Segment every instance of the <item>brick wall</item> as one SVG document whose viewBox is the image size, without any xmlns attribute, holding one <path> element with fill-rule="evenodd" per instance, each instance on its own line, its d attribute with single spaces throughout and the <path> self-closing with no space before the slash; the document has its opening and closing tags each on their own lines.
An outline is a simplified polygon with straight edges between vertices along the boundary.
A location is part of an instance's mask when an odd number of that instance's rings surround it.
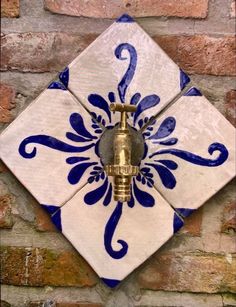
<svg viewBox="0 0 236 307">
<path fill-rule="evenodd" d="M 2 268 L 2 306 L 28 307 L 41 306 L 73 307 L 78 306 L 90 307 L 107 306 L 179 306 L 190 307 L 213 306 L 236 306 L 236 216 L 235 181 L 230 183 L 205 204 L 203 208 L 189 218 L 185 227 L 154 255 L 124 281 L 117 290 L 109 290 L 99 281 L 95 273 L 51 223 L 47 215 L 1 162 L 0 167 L 0 213 Z M 194 83 L 230 122 L 236 126 L 235 108 L 236 100 L 236 77 L 234 27 L 235 23 L 235 1 L 229 0 L 119 0 L 115 1 L 105 0 L 53 0 L 2 0 L 1 12 L 2 16 L 2 59 L 1 66 L 2 74 L 0 88 L 1 97 L 0 114 L 1 129 L 5 128 L 47 85 L 67 64 L 111 24 L 112 19 L 126 12 L 135 17 L 140 24 L 185 71 L 190 74 Z"/>
</svg>

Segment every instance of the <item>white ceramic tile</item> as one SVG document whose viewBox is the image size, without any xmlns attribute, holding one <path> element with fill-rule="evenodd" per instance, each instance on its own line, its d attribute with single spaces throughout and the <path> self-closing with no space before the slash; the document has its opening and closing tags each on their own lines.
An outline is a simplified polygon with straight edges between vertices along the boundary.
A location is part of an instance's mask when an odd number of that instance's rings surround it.
<svg viewBox="0 0 236 307">
<path fill-rule="evenodd" d="M 90 264 L 100 277 L 104 279 L 105 283 L 111 287 L 116 285 L 157 250 L 161 246 L 183 225 L 182 221 L 156 190 L 140 175 L 133 182 L 132 187 L 133 191 L 134 203 L 118 203 L 113 200 L 112 189 L 112 179 L 106 177 L 104 173 L 101 173 L 94 181 L 89 183 L 76 194 L 69 202 L 64 205 L 53 219 L 61 228 L 63 233 L 79 252 Z"/>
<path fill-rule="evenodd" d="M 147 119 L 156 114 L 184 88 L 189 79 L 179 68 L 139 25 L 128 16 L 122 16 L 119 21 L 114 23 L 72 62 L 61 76 L 61 80 L 90 111 L 102 116 L 106 121 L 106 125 L 111 123 L 114 124 L 119 120 L 119 116 L 111 114 L 110 120 L 109 105 L 111 101 L 130 103 L 137 104 L 138 109 L 134 118 L 130 118 L 130 123 L 135 122 L 136 128 L 143 124 L 142 120 Z"/>
<path fill-rule="evenodd" d="M 100 160 L 95 152 L 95 145 L 100 137 L 101 131 L 96 125 L 92 127 L 93 123 L 90 116 L 85 109 L 78 104 L 70 93 L 66 90 L 58 83 L 53 83 L 50 89 L 45 90 L 2 134 L 0 138 L 0 153 L 1 157 L 4 162 L 21 182 L 33 195 L 41 204 L 53 206 L 59 206 L 69 199 L 72 195 L 86 183 L 89 176 L 94 167 L 100 167 Z"/>
<path fill-rule="evenodd" d="M 184 215 L 188 215 L 192 209 L 196 209 L 219 190 L 235 176 L 235 129 L 211 104 L 197 89 L 192 88 L 183 96 L 160 117 L 153 126 L 149 127 L 145 132 L 146 143 L 148 146 L 148 152 L 146 158 L 141 162 L 141 167 L 153 174 L 154 184 L 167 201 Z"/>
</svg>

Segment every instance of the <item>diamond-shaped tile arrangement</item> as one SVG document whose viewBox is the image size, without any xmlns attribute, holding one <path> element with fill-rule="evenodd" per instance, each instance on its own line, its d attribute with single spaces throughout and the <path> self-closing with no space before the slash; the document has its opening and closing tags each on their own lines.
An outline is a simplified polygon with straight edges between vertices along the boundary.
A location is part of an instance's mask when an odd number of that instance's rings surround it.
<svg viewBox="0 0 236 307">
<path fill-rule="evenodd" d="M 234 129 L 214 107 L 194 88 L 187 90 L 186 86 L 191 80 L 128 15 L 123 15 L 97 39 L 59 75 L 60 82 L 53 82 L 1 135 L 1 158 L 11 170 L 51 215 L 52 220 L 62 232 L 94 269 L 107 285 L 114 287 L 133 270 L 150 256 L 172 236 L 183 224 L 183 218 L 199 207 L 231 179 L 235 176 L 235 158 Z M 122 203 L 113 200 L 113 178 L 108 178 L 103 170 L 104 162 L 100 151 L 103 133 L 111 130 L 119 121 L 119 116 L 110 112 L 109 105 L 113 102 L 137 105 L 137 111 L 129 117 L 129 123 L 133 130 L 133 136 L 138 129 L 143 145 L 143 155 L 140 165 L 140 173 L 131 180 L 131 201 Z M 177 101 L 169 105 L 178 94 L 183 94 Z M 112 143 L 107 145 L 107 152 L 112 151 Z M 158 115 L 166 107 L 165 111 Z"/>
</svg>

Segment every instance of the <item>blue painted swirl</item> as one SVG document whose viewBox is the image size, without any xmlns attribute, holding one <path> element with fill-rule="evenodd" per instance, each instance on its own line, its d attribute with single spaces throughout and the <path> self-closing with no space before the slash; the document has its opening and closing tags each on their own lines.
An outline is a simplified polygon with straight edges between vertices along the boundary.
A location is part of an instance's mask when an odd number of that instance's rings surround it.
<svg viewBox="0 0 236 307">
<path fill-rule="evenodd" d="M 229 154 L 227 149 L 223 144 L 219 143 L 213 143 L 209 146 L 208 151 L 211 156 L 215 151 L 219 151 L 219 155 L 217 158 L 213 159 L 207 159 L 189 152 L 177 149 L 171 149 L 161 150 L 150 155 L 149 158 L 151 158 L 158 155 L 167 154 L 171 154 L 191 163 L 198 165 L 210 167 L 215 167 L 220 165 L 224 163 L 227 159 Z"/>
<path fill-rule="evenodd" d="M 86 139 L 83 137 L 73 133 L 69 132 L 67 132 L 66 135 L 67 138 L 75 142 L 87 142 L 92 140 L 90 139 Z"/>
<path fill-rule="evenodd" d="M 103 97 L 98 94 L 90 94 L 88 97 L 88 101 L 94 106 L 98 108 L 103 110 L 107 115 L 109 119 L 110 123 L 111 121 L 111 114 L 108 103 L 107 102 Z"/>
<path fill-rule="evenodd" d="M 90 166 L 98 164 L 97 162 L 88 162 L 86 163 L 81 163 L 73 167 L 70 171 L 68 175 L 68 179 L 69 183 L 73 185 L 78 183 L 79 182 L 81 178 L 84 173 Z"/>
<path fill-rule="evenodd" d="M 154 94 L 152 95 L 150 95 L 143 98 L 138 105 L 137 108 L 136 112 L 134 114 L 134 123 L 135 125 L 136 121 L 140 114 L 146 110 L 155 106 L 158 104 L 159 104 L 160 100 L 159 96 L 158 96 Z"/>
<path fill-rule="evenodd" d="M 160 178 L 164 186 L 168 189 L 173 189 L 176 185 L 176 180 L 174 176 L 168 168 L 162 165 L 151 163 L 146 163 L 144 164 L 153 167 L 159 175 Z"/>
<path fill-rule="evenodd" d="M 24 139 L 21 143 L 18 150 L 21 156 L 25 158 L 30 159 L 36 156 L 37 150 L 35 146 L 30 153 L 26 151 L 26 146 L 30 144 L 40 144 L 51 148 L 57 150 L 65 152 L 71 152 L 69 153 L 75 152 L 80 153 L 78 152 L 83 152 L 95 146 L 95 144 L 93 143 L 86 146 L 78 147 L 71 145 L 68 144 L 53 137 L 46 135 L 34 135 Z"/>
<path fill-rule="evenodd" d="M 93 205 L 99 201 L 105 194 L 107 190 L 108 184 L 108 180 L 106 177 L 106 179 L 102 184 L 101 186 L 94 190 L 93 190 L 85 195 L 84 199 L 85 203 L 89 205 Z"/>
<path fill-rule="evenodd" d="M 176 144 L 177 144 L 178 140 L 177 138 L 172 138 L 162 141 L 153 141 L 153 144 L 158 144 L 168 146 L 172 146 Z"/>
<path fill-rule="evenodd" d="M 159 128 L 156 133 L 148 138 L 149 139 L 161 139 L 168 136 L 175 130 L 176 122 L 175 118 L 173 117 L 167 117 L 161 124 Z"/>
<path fill-rule="evenodd" d="M 140 204 L 144 207 L 153 207 L 155 205 L 155 201 L 153 197 L 148 193 L 139 189 L 135 181 L 135 179 L 133 179 L 133 189 L 135 197 Z"/>
<path fill-rule="evenodd" d="M 126 57 L 122 57 L 122 53 L 125 49 L 129 52 L 130 58 L 130 62 L 128 68 L 125 73 L 118 85 L 118 91 L 120 99 L 120 100 L 123 104 L 125 101 L 125 97 L 127 89 L 133 78 L 136 69 L 137 63 L 137 54 L 136 50 L 131 44 L 127 43 L 123 43 L 119 45 L 118 45 L 116 49 L 115 50 L 115 55 L 117 59 L 122 60 L 127 60 L 127 58 Z"/>
<path fill-rule="evenodd" d="M 92 135 L 85 127 L 84 122 L 82 116 L 78 113 L 72 113 L 70 117 L 70 123 L 72 128 L 80 135 L 86 138 L 93 140 L 93 139 L 97 139 L 97 137 Z"/>
<path fill-rule="evenodd" d="M 120 259 L 124 257 L 127 253 L 128 249 L 128 245 L 125 241 L 121 240 L 117 240 L 117 241 L 121 246 L 120 250 L 114 250 L 112 246 L 112 240 L 117 226 L 122 214 L 123 204 L 124 203 L 118 202 L 116 207 L 108 221 L 105 227 L 104 238 L 104 242 L 105 248 L 107 252 L 112 258 L 116 259 Z"/>
</svg>

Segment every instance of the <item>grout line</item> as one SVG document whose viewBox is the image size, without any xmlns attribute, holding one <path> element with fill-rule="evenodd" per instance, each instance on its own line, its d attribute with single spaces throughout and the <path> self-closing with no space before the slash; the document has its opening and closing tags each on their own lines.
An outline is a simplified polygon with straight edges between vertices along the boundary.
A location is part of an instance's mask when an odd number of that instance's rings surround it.
<svg viewBox="0 0 236 307">
<path fill-rule="evenodd" d="M 149 126 L 156 120 L 165 112 L 180 98 L 193 86 L 191 80 L 190 83 L 179 93 L 162 109 L 153 116 L 150 119 L 140 130 L 141 133 L 145 131 L 148 126 Z"/>
<path fill-rule="evenodd" d="M 85 182 L 83 186 L 78 189 L 66 200 L 62 203 L 60 207 L 58 207 L 58 209 L 51 215 L 49 216 L 52 217 L 63 207 L 79 192 L 88 184 L 89 184 L 88 179 L 87 182 Z M 102 168 L 102 170 L 98 172 L 99 173 L 93 176 L 93 177 L 97 177 L 96 176 L 104 171 L 104 168 Z"/>
<path fill-rule="evenodd" d="M 68 88 L 67 87 L 68 92 L 73 96 L 76 101 L 80 105 L 85 109 L 92 118 L 92 119 L 96 121 L 96 122 L 103 131 L 107 128 L 104 126 L 96 120 L 89 110 L 77 97 L 74 93 L 73 91 Z"/>
<path fill-rule="evenodd" d="M 140 169 L 140 173 L 141 173 L 143 177 L 145 177 L 146 180 L 149 181 L 150 185 L 151 183 L 153 187 L 161 196 L 168 204 L 175 212 L 182 221 L 184 222 L 184 216 L 181 215 L 171 203 L 169 203 L 169 202 L 166 198 L 162 193 L 163 192 L 159 191 L 155 185 L 156 184 L 152 184 L 146 176 L 145 176 L 141 170 Z"/>
</svg>

